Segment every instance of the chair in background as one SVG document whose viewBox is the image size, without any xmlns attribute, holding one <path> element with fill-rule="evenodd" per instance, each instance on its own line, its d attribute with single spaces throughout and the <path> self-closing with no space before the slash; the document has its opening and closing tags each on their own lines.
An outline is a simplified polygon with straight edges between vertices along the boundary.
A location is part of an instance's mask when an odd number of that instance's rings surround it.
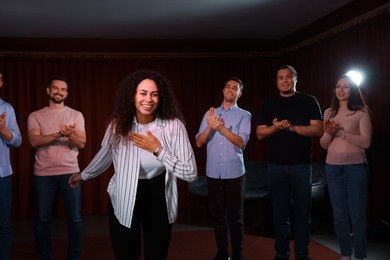
<svg viewBox="0 0 390 260">
<path fill-rule="evenodd" d="M 312 202 L 317 202 L 324 198 L 326 191 L 325 167 L 325 164 L 322 162 L 314 161 L 312 163 Z"/>
<path fill-rule="evenodd" d="M 191 194 L 196 196 L 195 213 L 199 209 L 200 203 L 202 197 L 206 197 L 208 196 L 207 177 L 206 175 L 198 175 L 197 179 L 195 181 L 191 182 L 188 183 L 188 187 L 190 194 Z"/>
<path fill-rule="evenodd" d="M 245 163 L 246 175 L 246 187 L 244 195 L 244 199 L 253 199 L 262 198 L 268 195 L 267 185 L 266 166 L 266 162 L 259 160 L 250 160 Z M 196 209 L 199 205 L 201 197 L 208 197 L 207 182 L 207 177 L 204 175 L 199 175 L 197 179 L 193 182 L 188 183 L 189 192 L 194 195 L 198 197 L 196 205 Z"/>
<path fill-rule="evenodd" d="M 332 229 L 333 225 L 333 217 L 329 199 L 327 195 L 327 188 L 325 174 L 325 163 L 318 161 L 312 161 L 312 196 L 311 219 L 311 233 L 314 234 L 318 232 L 323 232 L 324 228 L 327 229 Z"/>
<path fill-rule="evenodd" d="M 248 200 L 253 199 L 257 199 L 264 198 L 268 195 L 267 172 L 267 162 L 262 160 L 249 160 L 245 162 L 246 176 L 246 186 L 244 194 L 244 199 Z M 312 199 L 314 203 L 324 198 L 326 190 L 326 183 L 324 169 L 324 162 L 312 162 Z M 201 197 L 208 197 L 207 178 L 205 175 L 199 175 L 197 179 L 193 182 L 188 183 L 189 192 L 197 197 L 195 208 L 195 212 L 199 208 Z"/>
<path fill-rule="evenodd" d="M 267 162 L 260 160 L 249 160 L 245 162 L 246 176 L 246 186 L 244 194 L 244 199 L 257 199 L 266 197 L 268 195 L 267 174 Z"/>
<path fill-rule="evenodd" d="M 246 169 L 246 182 L 245 199 L 254 199 L 266 197 L 268 195 L 267 172 L 267 162 L 260 160 L 248 160 L 245 165 Z M 324 162 L 314 161 L 312 163 L 312 199 L 314 203 L 324 198 L 326 191 L 325 166 Z"/>
<path fill-rule="evenodd" d="M 244 199 L 257 199 L 266 197 L 268 194 L 267 186 L 266 167 L 266 162 L 258 160 L 250 160 L 245 163 L 246 175 L 246 186 L 244 194 Z M 197 179 L 193 182 L 188 183 L 189 193 L 196 196 L 196 202 L 194 210 L 197 212 L 199 208 L 202 197 L 208 197 L 207 176 L 203 175 L 199 175 Z"/>
</svg>

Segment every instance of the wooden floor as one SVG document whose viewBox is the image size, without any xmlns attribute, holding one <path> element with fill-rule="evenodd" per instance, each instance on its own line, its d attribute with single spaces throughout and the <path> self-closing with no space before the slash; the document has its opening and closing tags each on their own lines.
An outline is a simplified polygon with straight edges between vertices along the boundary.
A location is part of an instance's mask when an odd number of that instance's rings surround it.
<svg viewBox="0 0 390 260">
<path fill-rule="evenodd" d="M 272 223 L 270 212 L 270 206 L 268 200 L 249 200 L 245 202 L 245 234 L 273 238 Z M 332 226 L 330 205 L 324 204 L 313 205 L 312 212 L 312 239 L 337 252 L 339 252 Z M 179 212 L 179 217 L 177 222 L 173 227 L 174 231 L 212 230 L 210 225 L 207 198 L 202 198 L 193 209 Z M 367 260 L 383 260 L 390 259 L 390 228 L 384 223 L 377 224 L 376 230 L 369 230 L 368 249 L 368 256 Z M 108 217 L 104 215 L 84 216 L 85 225 L 84 234 L 85 237 L 98 236 L 106 236 L 109 234 L 108 225 Z M 13 221 L 12 225 L 15 242 L 20 241 L 34 241 L 33 228 L 33 220 L 25 221 Z M 52 222 L 52 239 L 62 239 L 67 237 L 66 223 L 66 219 L 62 218 L 54 218 Z M 380 219 L 375 222 L 381 222 Z"/>
</svg>

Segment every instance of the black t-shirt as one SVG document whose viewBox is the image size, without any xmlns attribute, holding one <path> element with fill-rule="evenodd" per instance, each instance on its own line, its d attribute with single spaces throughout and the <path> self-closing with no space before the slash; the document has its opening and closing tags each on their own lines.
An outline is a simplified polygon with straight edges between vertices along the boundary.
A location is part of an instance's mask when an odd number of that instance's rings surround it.
<svg viewBox="0 0 390 260">
<path fill-rule="evenodd" d="M 286 119 L 292 124 L 300 126 L 305 125 L 310 125 L 310 120 L 322 120 L 322 115 L 320 107 L 315 97 L 297 91 L 296 94 L 290 97 L 274 96 L 266 100 L 260 112 L 258 125 L 264 125 L 271 126 L 274 118 L 276 118 L 280 121 Z M 286 130 L 278 131 L 278 132 L 266 139 L 267 153 L 267 159 L 269 163 L 288 165 L 289 164 L 302 164 L 311 163 L 311 155 L 312 139 Z"/>
</svg>

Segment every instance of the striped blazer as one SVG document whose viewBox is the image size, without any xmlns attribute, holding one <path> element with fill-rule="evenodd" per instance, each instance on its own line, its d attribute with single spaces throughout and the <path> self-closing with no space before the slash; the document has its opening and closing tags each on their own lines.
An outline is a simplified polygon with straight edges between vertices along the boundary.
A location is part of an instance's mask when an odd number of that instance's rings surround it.
<svg viewBox="0 0 390 260">
<path fill-rule="evenodd" d="M 130 141 L 126 143 L 122 142 L 115 147 L 112 142 L 110 126 L 107 127 L 101 146 L 101 148 L 86 168 L 82 172 L 80 177 L 84 180 L 93 179 L 102 173 L 113 163 L 114 169 L 114 173 L 109 183 L 107 188 L 114 210 L 115 215 L 121 224 L 130 228 L 132 219 L 136 196 L 139 172 L 140 170 L 140 157 L 139 148 Z M 158 119 L 156 123 L 161 132 L 162 139 L 160 141 L 163 148 L 157 158 L 164 166 L 166 170 L 165 183 L 165 193 L 169 222 L 172 223 L 177 219 L 178 202 L 177 178 L 190 182 L 196 179 L 197 171 L 195 156 L 184 125 L 179 119 Z M 136 129 L 134 121 L 132 129 Z"/>
</svg>

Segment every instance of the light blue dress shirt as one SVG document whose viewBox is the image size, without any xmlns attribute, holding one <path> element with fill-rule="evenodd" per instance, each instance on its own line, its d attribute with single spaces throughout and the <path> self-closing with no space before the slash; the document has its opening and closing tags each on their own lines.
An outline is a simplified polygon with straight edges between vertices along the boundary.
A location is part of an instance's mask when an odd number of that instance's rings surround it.
<svg viewBox="0 0 390 260">
<path fill-rule="evenodd" d="M 8 103 L 0 99 L 0 116 L 4 112 L 6 112 L 6 126 L 12 133 L 13 139 L 8 143 L 0 134 L 0 177 L 5 177 L 9 176 L 13 173 L 10 160 L 10 154 L 9 147 L 15 148 L 19 147 L 22 141 L 21 134 L 17 123 L 15 113 L 13 107 Z"/>
<path fill-rule="evenodd" d="M 237 147 L 216 130 L 212 132 L 207 142 L 207 152 L 206 175 L 209 177 L 219 179 L 231 179 L 241 177 L 245 172 L 243 151 L 247 143 L 248 143 L 251 131 L 251 113 L 240 108 L 236 104 L 226 111 L 223 109 L 222 105 L 215 109 L 215 115 L 219 116 L 225 121 L 225 127 L 229 129 L 233 133 L 241 137 L 244 143 L 244 147 L 242 148 Z M 204 116 L 198 133 L 196 139 L 207 127 L 207 120 L 208 112 L 206 112 Z"/>
</svg>

